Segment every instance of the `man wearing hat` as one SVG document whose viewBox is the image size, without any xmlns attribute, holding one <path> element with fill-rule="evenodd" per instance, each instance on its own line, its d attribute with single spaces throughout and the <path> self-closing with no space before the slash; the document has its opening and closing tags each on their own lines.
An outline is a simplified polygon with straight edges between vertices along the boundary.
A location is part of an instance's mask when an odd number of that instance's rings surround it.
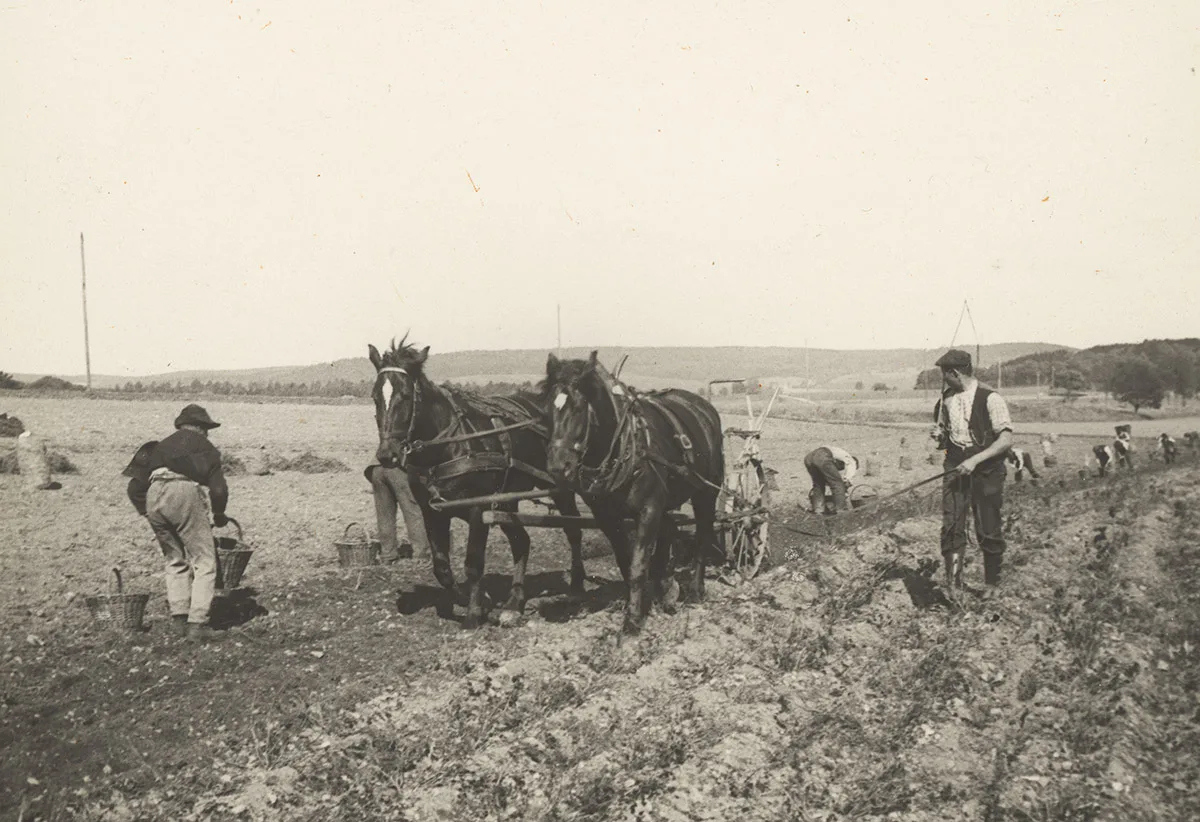
<svg viewBox="0 0 1200 822">
<path fill-rule="evenodd" d="M 219 426 L 200 405 L 190 404 L 183 409 L 175 421 L 175 432 L 163 440 L 144 444 L 123 473 L 130 478 L 127 491 L 130 499 L 139 513 L 148 519 L 166 559 L 166 589 L 173 626 L 177 633 L 197 642 L 219 638 L 208 625 L 216 578 L 216 551 L 202 486 L 207 486 L 211 500 L 213 524 L 220 528 L 229 522 L 225 514 L 228 490 L 221 465 L 221 453 L 208 441 L 208 431 Z"/>
<path fill-rule="evenodd" d="M 943 518 L 941 545 L 948 585 L 961 585 L 962 560 L 967 544 L 967 512 L 971 512 L 984 560 L 984 583 L 990 586 L 999 582 L 1003 554 L 1006 546 L 1002 534 L 1001 510 L 1006 473 L 1005 456 L 1012 445 L 1012 422 L 1006 403 L 1000 395 L 974 378 L 971 356 L 963 350 L 950 349 L 935 363 L 942 371 L 944 390 L 934 409 L 935 424 L 930 434 L 945 451 L 943 490 Z"/>
</svg>

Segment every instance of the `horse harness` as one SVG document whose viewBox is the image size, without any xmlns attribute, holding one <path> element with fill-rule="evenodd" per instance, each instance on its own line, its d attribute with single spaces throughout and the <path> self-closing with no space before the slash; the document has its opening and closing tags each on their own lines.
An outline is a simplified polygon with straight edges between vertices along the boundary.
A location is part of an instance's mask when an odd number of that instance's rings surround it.
<svg viewBox="0 0 1200 822">
<path fill-rule="evenodd" d="M 638 393 L 624 385 L 598 364 L 596 370 L 613 405 L 617 423 L 607 454 L 599 466 L 594 468 L 581 464 L 579 470 L 584 491 L 595 493 L 612 493 L 639 477 L 644 466 L 651 469 L 665 488 L 668 482 L 659 469 L 664 470 L 684 480 L 696 488 L 710 487 L 720 491 L 720 486 L 713 484 L 695 470 L 696 455 L 694 445 L 677 413 L 657 397 L 661 392 Z M 651 429 L 645 415 L 647 405 L 658 411 L 670 426 L 683 454 L 683 465 L 677 464 L 654 452 L 652 446 Z M 593 412 L 589 404 L 589 429 Z M 625 403 L 618 402 L 618 397 L 624 397 Z"/>
<path fill-rule="evenodd" d="M 528 429 L 544 440 L 550 436 L 547 428 L 535 419 L 529 418 L 511 424 L 508 420 L 528 417 L 529 412 L 515 401 L 504 397 L 477 397 L 473 400 L 489 417 L 493 427 L 480 429 L 472 421 L 451 390 L 443 391 L 452 411 L 451 423 L 428 442 L 413 438 L 421 395 L 420 379 L 413 379 L 414 398 L 406 435 L 402 439 L 403 446 L 400 467 L 416 478 L 429 489 L 435 499 L 440 497 L 436 484 L 477 472 L 504 471 L 505 477 L 500 488 L 507 484 L 508 472 L 515 470 L 555 486 L 555 480 L 545 471 L 516 458 L 511 437 L 511 431 Z M 475 451 L 467 444 L 467 453 L 431 466 L 415 465 L 409 456 L 430 447 L 467 443 L 487 437 L 497 437 L 501 451 Z M 404 368 L 390 367 L 379 368 L 379 373 L 396 372 L 409 376 Z"/>
</svg>

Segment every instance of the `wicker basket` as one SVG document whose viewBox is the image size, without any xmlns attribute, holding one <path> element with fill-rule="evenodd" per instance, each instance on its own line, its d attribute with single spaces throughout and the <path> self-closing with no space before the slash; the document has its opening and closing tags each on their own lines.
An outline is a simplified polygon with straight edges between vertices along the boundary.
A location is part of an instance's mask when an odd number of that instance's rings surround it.
<svg viewBox="0 0 1200 822">
<path fill-rule="evenodd" d="M 113 579 L 109 581 L 109 594 L 85 598 L 85 603 L 95 621 L 121 630 L 140 631 L 143 627 L 143 617 L 150 594 L 125 594 L 119 568 L 112 568 Z"/>
<path fill-rule="evenodd" d="M 342 538 L 334 542 L 338 552 L 339 564 L 343 567 L 359 567 L 379 564 L 381 547 L 378 541 L 370 539 L 365 527 L 356 521 L 347 525 Z M 357 525 L 361 532 L 361 539 L 351 539 L 350 530 Z"/>
<path fill-rule="evenodd" d="M 221 590 L 237 589 L 254 550 L 242 541 L 243 533 L 240 524 L 234 518 L 229 518 L 229 522 L 237 528 L 237 537 L 215 536 L 217 560 L 216 589 Z"/>
<path fill-rule="evenodd" d="M 858 509 L 870 504 L 878 499 L 878 493 L 874 487 L 868 484 L 860 484 L 854 486 L 849 495 L 849 500 L 853 509 Z"/>
</svg>

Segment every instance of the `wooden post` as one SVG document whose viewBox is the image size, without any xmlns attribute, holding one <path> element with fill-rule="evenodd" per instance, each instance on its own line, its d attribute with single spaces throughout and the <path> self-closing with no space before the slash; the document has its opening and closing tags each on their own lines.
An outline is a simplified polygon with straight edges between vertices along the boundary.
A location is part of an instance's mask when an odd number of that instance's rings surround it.
<svg viewBox="0 0 1200 822">
<path fill-rule="evenodd" d="M 87 390 L 90 391 L 92 387 L 91 373 L 90 368 L 90 348 L 86 294 L 86 267 L 84 249 L 84 236 L 81 231 L 80 238 L 81 264 L 82 278 L 82 291 L 83 321 L 85 341 L 85 362 L 86 370 Z"/>
</svg>

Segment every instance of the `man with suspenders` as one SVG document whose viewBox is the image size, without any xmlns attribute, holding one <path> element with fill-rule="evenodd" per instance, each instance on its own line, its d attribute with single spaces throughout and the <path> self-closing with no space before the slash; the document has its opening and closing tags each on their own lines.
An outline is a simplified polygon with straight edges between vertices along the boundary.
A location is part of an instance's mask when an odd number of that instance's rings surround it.
<svg viewBox="0 0 1200 822">
<path fill-rule="evenodd" d="M 941 544 L 948 586 L 961 586 L 962 561 L 967 544 L 967 516 L 970 511 L 983 555 L 985 585 L 994 586 L 999 582 L 1005 544 L 1001 511 L 1006 474 L 1005 457 L 1012 445 L 1012 423 L 1007 405 L 1001 396 L 974 378 L 970 353 L 952 348 L 935 363 L 942 371 L 944 391 L 934 410 L 935 424 L 930 434 L 945 452 L 943 488 L 943 517 Z"/>
</svg>

